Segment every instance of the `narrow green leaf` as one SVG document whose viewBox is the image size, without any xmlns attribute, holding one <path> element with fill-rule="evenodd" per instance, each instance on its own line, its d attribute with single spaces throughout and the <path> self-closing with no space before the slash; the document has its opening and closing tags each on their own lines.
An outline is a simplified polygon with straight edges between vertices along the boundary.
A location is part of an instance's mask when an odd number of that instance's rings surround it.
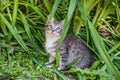
<svg viewBox="0 0 120 80">
<path fill-rule="evenodd" d="M 71 20 L 75 9 L 77 4 L 77 1 L 79 0 L 71 0 L 70 3 L 67 16 L 63 29 L 62 34 L 60 35 L 62 35 L 60 39 L 58 48 L 59 48 L 67 33 L 70 23 Z"/>
<path fill-rule="evenodd" d="M 55 0 L 54 4 L 52 8 L 52 10 L 49 16 L 50 18 L 48 19 L 51 19 L 54 15 L 56 11 L 61 0 Z"/>
<path fill-rule="evenodd" d="M 8 35 L 8 33 L 5 25 L 2 19 L 0 17 L 0 22 L 1 22 L 0 26 L 4 34 L 4 35 Z"/>
<path fill-rule="evenodd" d="M 80 11 L 77 9 L 75 12 L 75 16 L 73 22 L 73 31 L 75 35 L 78 35 L 79 33 L 79 31 L 81 27 L 83 21 L 81 20 L 79 16 L 80 16 Z"/>
<path fill-rule="evenodd" d="M 14 27 L 16 22 L 17 15 L 18 3 L 19 0 L 14 0 L 14 6 L 13 10 L 12 23 L 13 28 Z"/>
<path fill-rule="evenodd" d="M 9 16 L 10 21 L 12 22 L 12 14 L 10 13 L 10 9 L 11 8 L 7 7 L 7 12 Z"/>
<path fill-rule="evenodd" d="M 65 22 L 61 36 L 61 37 L 58 44 L 57 49 L 57 54 L 60 52 L 58 51 L 60 46 L 62 43 L 67 33 L 70 23 L 72 17 L 77 4 L 77 0 L 71 0 L 70 2 L 69 11 L 68 9 L 67 20 L 66 18 Z M 56 63 L 59 63 L 59 59 L 58 60 L 57 58 Z M 58 64 L 55 65 L 58 66 Z"/>
<path fill-rule="evenodd" d="M 82 73 L 77 72 L 77 76 L 79 80 L 83 80 L 83 78 L 81 74 Z"/>
<path fill-rule="evenodd" d="M 5 47 L 7 48 L 10 47 L 8 48 L 12 47 L 8 44 L 2 43 L 4 42 L 0 42 L 0 47 Z M 1 40 L 0 39 L 0 41 L 1 41 Z"/>
<path fill-rule="evenodd" d="M 47 0 L 43 0 L 44 3 L 46 8 L 47 8 L 47 9 L 50 14 L 51 8 L 52 10 L 50 2 Z"/>
<path fill-rule="evenodd" d="M 72 80 L 62 74 L 56 70 L 53 70 L 53 72 L 54 72 L 64 80 Z"/>
<path fill-rule="evenodd" d="M 117 29 L 120 28 L 120 10 L 118 0 L 115 0 L 115 4 L 114 5 L 116 9 L 117 17 L 118 22 Z"/>
<path fill-rule="evenodd" d="M 40 9 L 29 4 L 30 7 L 35 11 L 36 11 L 37 15 L 38 13 L 44 22 L 46 21 L 46 19 L 44 15 L 43 15 Z"/>
<path fill-rule="evenodd" d="M 100 0 L 87 0 L 85 4 L 84 5 L 85 8 L 84 9 L 87 15 L 89 15 L 91 10 L 95 7 L 97 3 L 99 3 Z M 87 6 L 86 7 L 86 5 L 87 5 Z"/>
<path fill-rule="evenodd" d="M 115 50 L 120 47 L 120 42 L 118 43 L 107 52 L 110 53 L 111 53 Z"/>
<path fill-rule="evenodd" d="M 78 56 L 70 62 L 67 66 L 69 68 L 77 62 L 81 57 L 82 56 Z"/>
<path fill-rule="evenodd" d="M 25 30 L 31 42 L 32 40 L 32 38 L 30 28 L 28 23 L 24 14 L 19 10 L 19 12 L 21 16 L 22 21 L 24 25 Z"/>
</svg>

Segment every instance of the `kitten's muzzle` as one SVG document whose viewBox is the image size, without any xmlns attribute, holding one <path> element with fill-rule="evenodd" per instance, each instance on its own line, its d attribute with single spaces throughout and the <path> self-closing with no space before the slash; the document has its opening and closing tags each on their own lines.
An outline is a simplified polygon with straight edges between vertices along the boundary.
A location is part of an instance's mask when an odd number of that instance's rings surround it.
<svg viewBox="0 0 120 80">
<path fill-rule="evenodd" d="M 56 30 L 51 30 L 53 34 L 53 32 Z"/>
</svg>

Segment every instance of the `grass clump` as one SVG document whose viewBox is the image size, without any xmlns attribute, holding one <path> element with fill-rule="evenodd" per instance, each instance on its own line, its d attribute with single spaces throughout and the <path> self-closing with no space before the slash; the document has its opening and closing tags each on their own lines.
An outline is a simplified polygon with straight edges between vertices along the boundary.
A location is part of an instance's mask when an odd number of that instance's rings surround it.
<svg viewBox="0 0 120 80">
<path fill-rule="evenodd" d="M 1 70 L 0 68 L 0 79 L 4 79 L 2 78 L 6 79 L 19 80 L 25 80 L 23 79 L 27 80 L 31 79 L 34 80 L 35 78 L 35 80 L 39 79 L 37 80 L 41 79 L 45 80 L 51 78 L 49 79 L 53 79 L 55 74 L 50 70 L 49 70 L 42 65 L 40 64 L 35 64 L 31 58 L 29 58 L 29 56 L 25 53 L 15 53 L 17 54 L 12 55 L 14 54 L 8 55 L 1 55 L 0 60 L 1 65 L 0 66 Z"/>
</svg>

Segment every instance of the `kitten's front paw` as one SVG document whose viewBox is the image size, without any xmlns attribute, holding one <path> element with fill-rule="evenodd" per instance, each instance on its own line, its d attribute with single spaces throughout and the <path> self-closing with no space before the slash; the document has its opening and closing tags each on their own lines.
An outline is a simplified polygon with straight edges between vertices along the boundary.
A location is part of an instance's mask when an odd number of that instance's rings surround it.
<svg viewBox="0 0 120 80">
<path fill-rule="evenodd" d="M 58 69 L 59 71 L 65 68 L 63 67 L 58 67 Z"/>
<path fill-rule="evenodd" d="M 51 67 L 52 69 L 53 65 L 47 65 L 46 67 L 50 69 Z"/>
<path fill-rule="evenodd" d="M 60 66 L 59 68 L 58 66 L 58 70 L 61 70 Z"/>
<path fill-rule="evenodd" d="M 45 65 L 51 64 L 50 63 L 50 62 L 46 62 Z"/>
<path fill-rule="evenodd" d="M 47 68 L 49 68 L 49 69 L 53 67 L 53 65 L 48 62 L 45 63 Z"/>
</svg>

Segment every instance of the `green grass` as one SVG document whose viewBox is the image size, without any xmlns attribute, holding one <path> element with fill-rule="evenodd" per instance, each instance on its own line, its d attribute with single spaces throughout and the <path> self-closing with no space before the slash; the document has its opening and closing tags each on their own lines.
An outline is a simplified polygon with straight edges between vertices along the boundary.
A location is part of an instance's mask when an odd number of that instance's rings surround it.
<svg viewBox="0 0 120 80">
<path fill-rule="evenodd" d="M 77 80 L 84 80 L 88 79 L 93 80 L 119 80 L 120 78 L 120 23 L 120 1 L 116 0 L 0 0 L 0 79 L 17 80 L 69 80 L 71 79 L 66 76 L 66 74 L 70 74 L 77 78 Z M 88 47 L 93 51 L 96 58 L 96 62 L 88 69 L 72 68 L 69 70 L 57 71 L 57 68 L 59 60 L 59 52 L 58 50 L 58 55 L 56 56 L 56 60 L 55 67 L 51 69 L 46 68 L 45 64 L 48 60 L 49 55 L 46 53 L 44 44 L 45 42 L 45 37 L 44 30 L 47 17 L 49 14 L 51 19 L 54 15 L 54 17 L 59 20 L 61 20 L 65 19 L 64 29 L 63 30 L 61 38 L 59 42 L 59 47 L 67 34 L 71 33 L 79 37 L 81 37 Z M 105 26 L 108 30 L 105 29 L 111 36 L 112 39 L 105 38 L 108 36 L 101 36 L 99 30 L 101 26 Z"/>
</svg>

